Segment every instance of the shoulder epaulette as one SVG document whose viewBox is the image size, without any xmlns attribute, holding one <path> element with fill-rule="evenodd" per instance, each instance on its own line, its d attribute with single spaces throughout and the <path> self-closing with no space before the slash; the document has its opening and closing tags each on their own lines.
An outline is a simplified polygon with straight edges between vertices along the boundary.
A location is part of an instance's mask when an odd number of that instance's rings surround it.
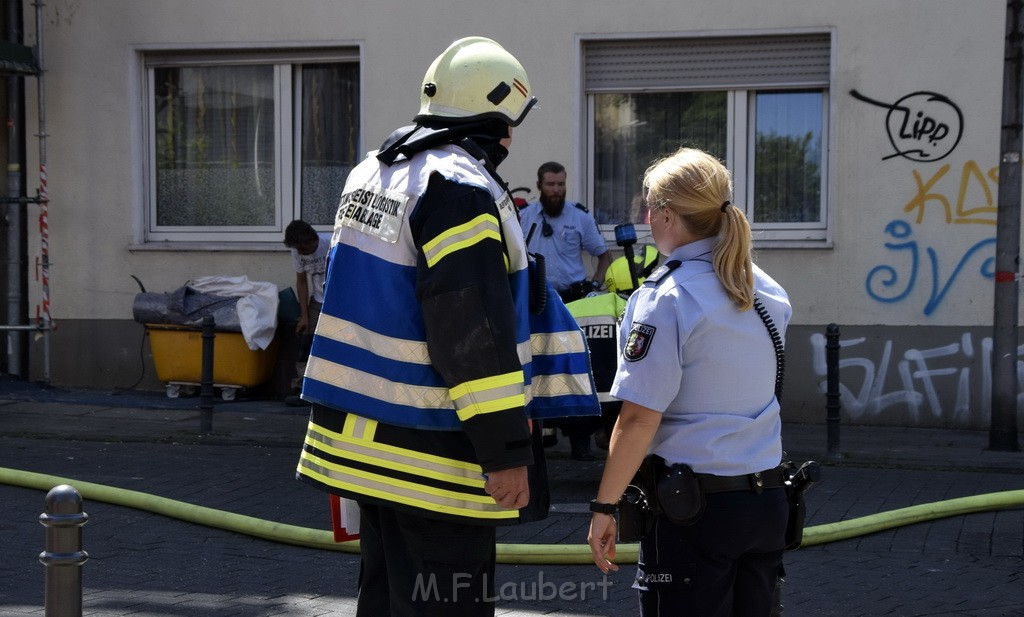
<svg viewBox="0 0 1024 617">
<path fill-rule="evenodd" d="M 645 281 L 644 284 L 650 284 L 655 286 L 661 282 L 661 280 L 675 269 L 680 266 L 682 262 L 679 260 L 674 259 L 667 262 L 654 271 Z"/>
<path fill-rule="evenodd" d="M 584 205 L 580 203 L 575 203 L 575 207 L 579 209 L 585 213 L 589 213 L 589 212 L 588 208 Z"/>
</svg>

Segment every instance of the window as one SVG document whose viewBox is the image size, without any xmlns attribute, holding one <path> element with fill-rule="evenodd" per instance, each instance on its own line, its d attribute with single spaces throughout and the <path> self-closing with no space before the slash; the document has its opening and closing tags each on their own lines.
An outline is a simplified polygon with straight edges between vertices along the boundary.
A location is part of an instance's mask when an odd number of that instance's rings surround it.
<svg viewBox="0 0 1024 617">
<path fill-rule="evenodd" d="M 146 221 L 146 241 L 239 242 L 281 242 L 283 230 L 292 219 L 301 218 L 316 226 L 331 227 L 344 181 L 359 157 L 360 73 L 356 50 L 309 50 L 292 53 L 157 54 L 146 56 L 148 149 Z"/>
<path fill-rule="evenodd" d="M 584 50 L 585 88 L 587 98 L 588 166 L 586 171 L 589 196 L 598 224 L 610 227 L 623 222 L 643 223 L 641 184 L 644 171 L 654 161 L 684 146 L 701 148 L 724 160 L 734 176 L 734 203 L 745 210 L 758 241 L 776 240 L 788 243 L 826 241 L 829 221 L 826 198 L 830 37 L 826 33 L 813 35 L 586 42 Z"/>
</svg>

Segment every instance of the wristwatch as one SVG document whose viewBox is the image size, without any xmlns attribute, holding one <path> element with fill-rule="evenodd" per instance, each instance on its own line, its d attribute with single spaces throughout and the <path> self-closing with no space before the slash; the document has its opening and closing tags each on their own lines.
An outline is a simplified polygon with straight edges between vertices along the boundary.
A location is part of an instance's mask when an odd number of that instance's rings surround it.
<svg viewBox="0 0 1024 617">
<path fill-rule="evenodd" d="M 602 503 L 595 500 L 591 500 L 589 507 L 590 512 L 612 515 L 616 514 L 618 509 L 617 504 Z"/>
</svg>

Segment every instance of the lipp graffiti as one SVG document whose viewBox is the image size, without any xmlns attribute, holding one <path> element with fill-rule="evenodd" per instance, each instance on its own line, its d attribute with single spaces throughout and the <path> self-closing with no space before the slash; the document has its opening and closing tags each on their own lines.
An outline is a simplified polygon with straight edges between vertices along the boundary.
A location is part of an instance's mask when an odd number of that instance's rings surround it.
<svg viewBox="0 0 1024 617">
<path fill-rule="evenodd" d="M 868 97 L 852 89 L 849 94 L 857 99 L 888 110 L 886 117 L 886 127 L 889 139 L 895 151 L 882 160 L 900 156 L 914 161 L 929 162 L 937 161 L 947 156 L 955 149 L 963 134 L 963 115 L 959 108 L 948 98 L 940 94 L 924 91 L 911 93 L 892 103 L 883 102 Z"/>
</svg>

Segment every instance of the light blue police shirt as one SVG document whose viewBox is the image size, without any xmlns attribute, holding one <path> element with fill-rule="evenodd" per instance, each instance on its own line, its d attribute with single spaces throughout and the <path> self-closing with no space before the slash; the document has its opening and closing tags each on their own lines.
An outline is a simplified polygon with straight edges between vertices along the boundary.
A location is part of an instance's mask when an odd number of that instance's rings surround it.
<svg viewBox="0 0 1024 617">
<path fill-rule="evenodd" d="M 547 279 L 557 291 L 565 291 L 572 283 L 586 279 L 586 274 L 581 257 L 582 249 L 594 256 L 603 255 L 608 249 L 595 221 L 588 213 L 577 207 L 575 203 L 567 200 L 561 214 L 557 217 L 552 217 L 545 214 L 539 201 L 530 203 L 520 211 L 521 225 L 525 235 L 529 237 L 528 251 L 544 255 Z M 542 232 L 545 219 L 552 228 L 553 235 L 545 237 Z M 531 227 L 534 231 L 530 237 Z"/>
<path fill-rule="evenodd" d="M 629 298 L 620 330 L 618 367 L 610 395 L 664 413 L 650 450 L 670 463 L 687 463 L 697 472 L 729 476 L 751 473 L 778 466 L 782 457 L 780 407 L 774 393 L 776 366 L 775 350 L 767 328 L 755 310 L 739 311 L 730 299 L 712 267 L 711 252 L 718 240 L 709 238 L 677 248 L 664 263 L 678 260 L 682 264 L 667 274 L 657 271 Z M 755 265 L 755 291 L 783 338 L 792 310 L 785 290 Z"/>
</svg>

